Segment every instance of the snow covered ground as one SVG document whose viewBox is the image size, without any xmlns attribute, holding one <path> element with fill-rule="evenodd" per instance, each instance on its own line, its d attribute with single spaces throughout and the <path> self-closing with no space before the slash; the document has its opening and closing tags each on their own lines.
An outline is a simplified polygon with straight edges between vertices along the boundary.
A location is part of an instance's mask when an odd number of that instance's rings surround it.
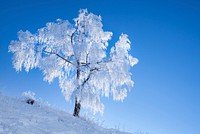
<svg viewBox="0 0 200 134">
<path fill-rule="evenodd" d="M 1 93 L 0 94 L 0 134 L 127 134 L 129 133 L 120 132 L 116 130 L 112 129 L 106 129 L 99 126 L 94 123 L 81 119 L 73 117 L 72 115 L 60 110 L 57 110 L 48 106 L 44 104 L 38 103 L 36 101 L 36 103 L 32 105 L 28 104 L 22 99 L 13 98 L 6 96 Z"/>
</svg>

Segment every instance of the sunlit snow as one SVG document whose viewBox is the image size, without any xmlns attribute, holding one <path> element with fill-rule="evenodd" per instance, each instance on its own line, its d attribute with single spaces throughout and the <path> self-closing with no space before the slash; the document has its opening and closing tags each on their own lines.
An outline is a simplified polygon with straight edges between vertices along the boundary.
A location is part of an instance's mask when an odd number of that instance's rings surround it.
<svg viewBox="0 0 200 134">
<path fill-rule="evenodd" d="M 32 105 L 26 103 L 23 98 L 18 98 L 18 99 L 5 96 L 0 93 L 0 134 L 129 134 L 127 133 L 119 132 L 119 131 L 112 129 L 106 129 L 101 127 L 90 121 L 74 117 L 70 114 L 67 113 L 63 111 L 57 110 L 46 105 L 38 102 L 37 101 Z"/>
</svg>

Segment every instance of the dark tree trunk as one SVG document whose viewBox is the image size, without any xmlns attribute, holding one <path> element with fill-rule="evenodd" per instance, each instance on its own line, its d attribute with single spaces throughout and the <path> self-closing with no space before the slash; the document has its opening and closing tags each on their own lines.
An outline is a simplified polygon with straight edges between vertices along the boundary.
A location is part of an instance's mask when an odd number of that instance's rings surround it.
<svg viewBox="0 0 200 134">
<path fill-rule="evenodd" d="M 81 106 L 80 100 L 78 101 L 76 96 L 75 100 L 75 104 L 73 116 L 78 117 L 79 117 L 80 110 Z M 77 61 L 77 82 L 79 83 L 80 75 L 80 63 L 81 62 Z M 77 89 L 80 90 L 80 86 L 78 83 L 78 85 Z"/>
<path fill-rule="evenodd" d="M 80 110 L 81 106 L 81 103 L 77 101 L 77 98 L 76 98 L 74 110 L 73 116 L 78 117 L 79 117 Z"/>
</svg>

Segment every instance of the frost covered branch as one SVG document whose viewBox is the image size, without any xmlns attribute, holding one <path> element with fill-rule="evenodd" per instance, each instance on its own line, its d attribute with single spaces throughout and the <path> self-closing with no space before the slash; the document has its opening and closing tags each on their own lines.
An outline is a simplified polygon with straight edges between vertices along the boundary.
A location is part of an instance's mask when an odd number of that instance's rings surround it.
<svg viewBox="0 0 200 134">
<path fill-rule="evenodd" d="M 44 51 L 44 52 L 49 54 L 53 54 L 57 56 L 63 60 L 73 65 L 74 65 L 72 62 L 67 59 L 66 59 L 60 55 L 54 52 L 49 52 L 45 50 Z"/>
</svg>

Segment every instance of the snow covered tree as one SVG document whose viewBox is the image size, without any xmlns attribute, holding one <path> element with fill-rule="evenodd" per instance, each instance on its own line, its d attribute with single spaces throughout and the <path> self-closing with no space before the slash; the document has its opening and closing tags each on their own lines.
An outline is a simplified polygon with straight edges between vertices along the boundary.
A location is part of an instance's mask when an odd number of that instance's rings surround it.
<svg viewBox="0 0 200 134">
<path fill-rule="evenodd" d="M 112 94 L 113 100 L 123 100 L 127 95 L 127 89 L 130 89 L 134 83 L 131 79 L 130 67 L 134 66 L 139 61 L 128 53 L 131 48 L 127 34 L 122 34 L 119 39 L 111 49 L 109 54 L 107 53 L 108 43 L 112 36 L 112 32 L 106 32 L 102 29 L 103 27 L 101 17 L 88 12 L 86 8 L 85 10 L 80 10 L 78 17 L 74 19 L 74 24 L 72 24 L 68 21 L 59 19 L 55 22 L 46 23 L 46 27 L 38 29 L 37 33 L 33 34 L 28 31 L 18 31 L 18 40 L 10 42 L 9 51 L 13 53 L 13 65 L 16 71 L 20 71 L 24 68 L 27 72 L 34 68 L 38 68 L 43 71 L 44 76 L 44 80 L 50 83 L 57 77 L 59 81 L 59 85 L 66 100 L 69 101 L 75 99 L 74 116 L 79 116 L 80 107 L 89 108 L 94 112 L 98 112 L 103 113 L 104 107 L 100 100 L 101 95 L 107 97 Z"/>
</svg>

